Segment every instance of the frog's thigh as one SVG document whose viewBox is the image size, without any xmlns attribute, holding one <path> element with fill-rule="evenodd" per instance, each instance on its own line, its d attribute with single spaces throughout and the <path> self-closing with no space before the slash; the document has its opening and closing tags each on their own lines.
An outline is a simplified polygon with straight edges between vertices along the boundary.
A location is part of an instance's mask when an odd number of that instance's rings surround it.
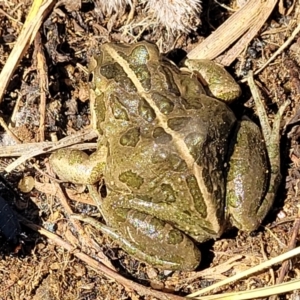
<svg viewBox="0 0 300 300">
<path fill-rule="evenodd" d="M 260 224 L 262 220 L 258 220 L 257 213 L 259 208 L 265 195 L 268 181 L 268 160 L 264 142 L 261 132 L 258 126 L 249 120 L 244 120 L 240 122 L 238 130 L 236 134 L 236 140 L 230 149 L 231 153 L 227 178 L 226 194 L 227 210 L 230 215 L 230 219 L 232 224 L 242 230 L 249 231 L 255 230 Z"/>
<path fill-rule="evenodd" d="M 80 184 L 93 184 L 99 181 L 102 177 L 103 171 L 105 167 L 105 163 L 106 159 L 107 151 L 105 147 L 101 147 L 90 156 L 83 152 L 83 151 L 71 149 L 60 149 L 51 154 L 49 159 L 50 165 L 59 178 L 65 181 Z"/>
<path fill-rule="evenodd" d="M 106 214 L 105 218 L 111 227 L 119 233 L 122 238 L 117 240 L 122 248 L 130 254 L 141 260 L 145 261 L 155 266 L 166 269 L 179 270 L 192 270 L 196 268 L 200 262 L 201 256 L 199 249 L 195 245 L 193 241 L 183 233 L 166 222 L 142 212 L 132 209 L 117 207 L 118 203 L 130 201 L 125 196 L 114 193 L 110 193 L 109 198 L 103 200 L 103 212 Z M 120 202 L 119 198 L 123 198 Z"/>
</svg>

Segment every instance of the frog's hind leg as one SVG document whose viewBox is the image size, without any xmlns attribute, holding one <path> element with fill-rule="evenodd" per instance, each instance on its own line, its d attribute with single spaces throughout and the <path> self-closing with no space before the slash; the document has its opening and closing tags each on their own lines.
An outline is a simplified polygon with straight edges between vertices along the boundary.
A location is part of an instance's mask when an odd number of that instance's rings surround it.
<svg viewBox="0 0 300 300">
<path fill-rule="evenodd" d="M 154 266 L 165 269 L 172 270 L 192 270 L 196 268 L 200 261 L 201 254 L 194 242 L 179 230 L 173 227 L 168 223 L 151 216 L 146 213 L 137 211 L 133 209 L 128 209 L 115 206 L 118 202 L 118 195 L 114 194 L 102 200 L 101 207 L 102 213 L 109 226 L 104 225 L 92 218 L 79 215 L 74 215 L 73 217 L 82 221 L 89 223 L 96 228 L 100 230 L 114 240 L 127 252 L 133 256 Z M 113 201 L 110 197 L 116 198 Z"/>
<path fill-rule="evenodd" d="M 229 148 L 230 155 L 226 184 L 226 198 L 227 212 L 229 216 L 230 223 L 240 229 L 247 231 L 253 231 L 261 224 L 257 214 L 263 198 L 266 192 L 269 177 L 268 170 L 268 160 L 265 146 L 261 132 L 258 126 L 249 119 L 244 118 L 237 126 L 235 135 Z"/>
<path fill-rule="evenodd" d="M 257 125 L 250 121 L 245 120 L 240 123 L 240 128 L 237 133 L 235 145 L 231 149 L 231 153 L 227 178 L 226 196 L 227 206 L 227 211 L 230 216 L 231 223 L 242 230 L 251 231 L 256 230 L 265 217 L 272 205 L 279 185 L 281 180 L 280 165 L 280 150 L 279 146 L 280 138 L 280 124 L 284 111 L 289 103 L 287 102 L 280 107 L 275 117 L 273 124 L 273 128 L 271 128 L 268 122 L 267 115 L 254 83 L 253 78 L 249 78 L 249 83 L 255 102 L 262 129 L 262 135 Z M 265 144 L 263 142 L 264 138 Z"/>
<path fill-rule="evenodd" d="M 114 240 L 127 252 L 133 256 L 154 266 L 170 270 L 192 270 L 196 268 L 200 262 L 201 254 L 199 250 L 191 239 L 168 223 L 150 215 L 132 208 L 124 208 L 124 203 L 129 203 L 133 195 L 127 195 L 121 194 L 111 191 L 106 198 L 101 198 L 94 186 L 89 185 L 90 194 L 100 210 L 101 214 L 108 226 L 101 223 L 92 218 L 76 215 L 73 217 L 88 223 L 89 223 L 100 230 Z"/>
<path fill-rule="evenodd" d="M 270 168 L 270 175 L 269 186 L 265 197 L 259 209 L 257 214 L 258 218 L 262 221 L 263 220 L 273 204 L 276 194 L 282 178 L 280 168 L 280 126 L 283 115 L 287 107 L 290 103 L 290 101 L 287 101 L 280 106 L 276 115 L 274 119 L 272 128 L 270 127 L 264 105 L 260 97 L 259 92 L 254 82 L 253 75 L 251 71 L 248 77 L 248 82 L 257 110 L 263 133 L 269 158 Z"/>
</svg>

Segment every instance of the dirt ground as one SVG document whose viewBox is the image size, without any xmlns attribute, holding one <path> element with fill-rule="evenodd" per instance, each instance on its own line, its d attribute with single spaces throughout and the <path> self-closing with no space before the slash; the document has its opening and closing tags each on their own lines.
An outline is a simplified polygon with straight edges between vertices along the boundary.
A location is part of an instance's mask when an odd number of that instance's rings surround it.
<svg viewBox="0 0 300 300">
<path fill-rule="evenodd" d="M 113 242 L 88 225 L 70 220 L 69 215 L 75 212 L 99 217 L 99 211 L 92 204 L 84 187 L 56 183 L 47 174 L 53 175 L 48 164 L 49 153 L 39 155 L 18 166 L 9 174 L 3 171 L 14 159 L 9 157 L 1 159 L 2 174 L 8 182 L 0 183 L 1 194 L 18 213 L 22 220 L 20 241 L 12 245 L 3 236 L 0 241 L 0 299 L 173 299 L 171 295 L 184 296 L 281 254 L 291 247 L 299 246 L 299 234 L 294 236 L 293 227 L 299 215 L 298 187 L 300 176 L 298 168 L 300 153 L 298 142 L 300 83 L 300 38 L 299 33 L 290 45 L 255 78 L 264 100 L 271 124 L 279 106 L 286 101 L 292 102 L 283 117 L 281 147 L 283 180 L 274 205 L 261 227 L 256 232 L 249 234 L 233 229 L 225 233 L 220 240 L 200 244 L 203 259 L 196 272 L 169 272 L 156 269 L 129 256 Z M 164 54 L 174 49 L 191 50 L 229 17 L 233 12 L 212 0 L 204 2 L 201 16 L 202 24 L 194 31 L 181 33 L 168 31 L 164 26 L 146 18 L 143 3 L 138 2 L 133 15 L 129 6 L 118 7 L 118 13 L 100 10 L 98 2 L 63 1 L 50 11 L 34 41 L 25 54 L 14 73 L 0 107 L 1 116 L 22 143 L 51 141 L 55 138 L 61 139 L 89 126 L 90 122 L 86 67 L 94 45 L 112 41 L 133 43 L 144 39 L 157 43 Z M 281 46 L 292 33 L 300 19 L 300 1 L 280 1 L 262 29 L 243 52 L 228 69 L 239 82 L 251 70 L 257 70 Z M 0 65 L 2 69 L 13 47 L 28 13 L 32 1 L 7 0 L 0 2 Z M 267 270 L 226 286 L 217 291 L 221 293 L 264 287 L 275 283 L 281 269 L 280 263 Z M 247 84 L 241 82 L 243 93 L 240 105 L 236 108 L 257 122 L 254 111 L 254 106 Z M 296 257 L 289 262 L 284 281 L 299 278 L 300 260 Z M 45 125 L 42 132 L 40 128 L 41 112 L 41 98 L 44 94 L 45 100 Z M 2 147 L 11 143 L 11 137 L 3 130 L 0 138 Z M 281 295 L 281 299 L 296 299 L 297 291 Z M 237 5 L 236 1 L 218 1 L 235 10 Z M 171 294 L 169 297 L 149 292 L 151 289 Z M 100 269 L 98 261 L 102 251 L 105 256 L 100 259 L 107 266 Z M 115 273 L 104 274 L 108 267 L 115 268 Z M 94 139 L 90 147 L 95 148 Z M 8 190 L 8 184 L 15 190 Z"/>
</svg>

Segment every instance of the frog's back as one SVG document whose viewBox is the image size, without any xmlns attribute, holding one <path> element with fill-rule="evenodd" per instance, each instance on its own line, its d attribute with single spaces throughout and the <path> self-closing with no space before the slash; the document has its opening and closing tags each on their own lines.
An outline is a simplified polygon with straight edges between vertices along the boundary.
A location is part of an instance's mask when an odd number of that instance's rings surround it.
<svg viewBox="0 0 300 300">
<path fill-rule="evenodd" d="M 132 194 L 140 198 L 154 208 L 154 204 L 167 205 L 175 211 L 188 212 L 191 224 L 196 221 L 202 226 L 207 227 L 218 234 L 222 220 L 225 194 L 224 173 L 224 165 L 229 134 L 235 121 L 235 116 L 227 106 L 221 102 L 202 94 L 202 88 L 195 79 L 182 75 L 178 69 L 167 60 L 161 59 L 157 51 L 147 49 L 144 44 L 123 52 L 121 47 L 116 50 L 117 59 L 104 64 L 106 70 L 119 75 L 106 86 L 105 100 L 106 112 L 105 119 L 101 124 L 101 129 L 108 140 L 110 152 L 107 162 L 107 167 L 104 175 L 109 188 L 115 191 Z M 206 237 L 197 237 L 201 229 L 194 229 L 191 235 L 198 239 L 202 240 Z M 162 211 L 160 218 L 167 219 L 172 218 Z M 193 91 L 188 90 L 192 87 Z"/>
</svg>

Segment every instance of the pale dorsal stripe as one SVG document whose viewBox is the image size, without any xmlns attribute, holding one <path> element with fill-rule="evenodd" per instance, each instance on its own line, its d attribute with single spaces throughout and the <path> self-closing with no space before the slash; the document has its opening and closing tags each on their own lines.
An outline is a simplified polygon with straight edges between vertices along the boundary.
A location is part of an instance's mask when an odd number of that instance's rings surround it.
<svg viewBox="0 0 300 300">
<path fill-rule="evenodd" d="M 187 146 L 183 140 L 177 132 L 168 127 L 167 123 L 168 117 L 162 113 L 160 111 L 155 103 L 151 97 L 151 93 L 147 93 L 141 84 L 136 75 L 133 71 L 129 66 L 128 62 L 119 55 L 115 49 L 108 44 L 105 44 L 106 51 L 123 69 L 128 76 L 130 78 L 137 89 L 138 93 L 144 98 L 155 112 L 159 124 L 166 132 L 172 136 L 175 145 L 180 156 L 186 163 L 188 167 L 192 172 L 195 176 L 199 187 L 203 195 L 204 199 L 211 199 L 212 195 L 208 192 L 202 176 L 202 170 L 203 168 L 198 165 L 193 157 L 190 153 Z M 207 205 L 207 212 L 210 217 L 210 221 L 214 224 L 217 224 L 212 219 L 215 214 L 215 208 L 210 205 Z"/>
</svg>

